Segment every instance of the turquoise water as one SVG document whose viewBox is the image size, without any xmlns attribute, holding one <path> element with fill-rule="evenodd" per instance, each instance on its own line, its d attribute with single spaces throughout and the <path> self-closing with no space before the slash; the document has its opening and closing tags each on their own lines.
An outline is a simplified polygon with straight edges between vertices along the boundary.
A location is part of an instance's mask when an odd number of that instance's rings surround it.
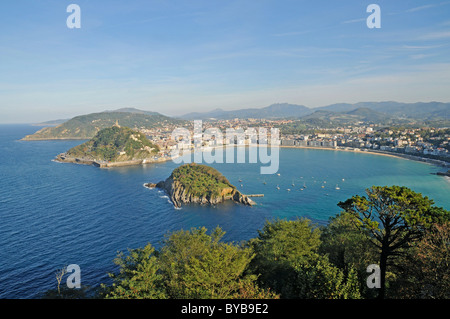
<svg viewBox="0 0 450 319">
<path fill-rule="evenodd" d="M 339 213 L 337 203 L 356 194 L 363 194 L 365 188 L 375 185 L 404 185 L 435 200 L 436 204 L 450 210 L 450 179 L 430 174 L 443 169 L 428 164 L 395 158 L 347 152 L 297 149 L 280 149 L 279 175 L 259 175 L 260 164 L 212 164 L 245 194 L 265 194 L 260 198 L 253 198 L 258 204 L 252 208 L 231 203 L 217 207 L 189 206 L 176 210 L 163 192 L 142 187 L 144 183 L 166 179 L 177 165 L 172 162 L 134 167 L 103 169 L 88 166 L 51 162 L 55 156 L 82 142 L 80 141 L 47 141 L 25 142 L 19 139 L 34 132 L 39 128 L 26 125 L 0 125 L 0 298 L 35 298 L 39 292 L 56 287 L 55 271 L 68 264 L 77 264 L 81 266 L 82 284 L 94 286 L 108 281 L 107 272 L 114 270 L 113 260 L 118 251 L 140 247 L 149 242 L 158 247 L 166 234 L 171 231 L 203 226 L 209 229 L 220 226 L 226 231 L 225 240 L 237 242 L 255 237 L 267 219 L 306 217 L 319 224 L 325 224 L 329 217 Z"/>
</svg>

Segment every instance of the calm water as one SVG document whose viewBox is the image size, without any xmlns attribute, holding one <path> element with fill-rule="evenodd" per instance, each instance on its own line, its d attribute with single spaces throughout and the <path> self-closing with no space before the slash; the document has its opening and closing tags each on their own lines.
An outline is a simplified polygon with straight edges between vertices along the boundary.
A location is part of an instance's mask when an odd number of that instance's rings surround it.
<svg viewBox="0 0 450 319">
<path fill-rule="evenodd" d="M 35 298 L 39 292 L 56 287 L 55 271 L 68 264 L 80 264 L 82 284 L 94 286 L 102 282 L 108 282 L 107 272 L 115 270 L 113 261 L 118 251 L 140 247 L 149 242 L 158 247 L 165 234 L 171 231 L 201 226 L 211 229 L 219 225 L 227 232 L 224 240 L 239 241 L 255 237 L 267 219 L 307 217 L 320 224 L 339 212 L 337 203 L 356 194 L 363 194 L 365 188 L 375 185 L 405 185 L 434 199 L 437 205 L 450 210 L 450 184 L 449 179 L 429 174 L 442 169 L 427 164 L 387 157 L 338 151 L 280 149 L 280 175 L 259 175 L 259 164 L 212 164 L 245 194 L 263 193 L 266 197 L 253 199 L 259 204 L 253 208 L 229 204 L 219 208 L 203 207 L 186 207 L 176 210 L 162 192 L 142 187 L 145 182 L 157 182 L 166 178 L 177 165 L 172 162 L 138 167 L 103 169 L 87 166 L 52 162 L 54 156 L 82 142 L 79 141 L 47 141 L 25 142 L 18 139 L 37 131 L 37 127 L 25 125 L 0 125 L 0 298 Z M 305 183 L 305 191 L 299 190 Z"/>
</svg>

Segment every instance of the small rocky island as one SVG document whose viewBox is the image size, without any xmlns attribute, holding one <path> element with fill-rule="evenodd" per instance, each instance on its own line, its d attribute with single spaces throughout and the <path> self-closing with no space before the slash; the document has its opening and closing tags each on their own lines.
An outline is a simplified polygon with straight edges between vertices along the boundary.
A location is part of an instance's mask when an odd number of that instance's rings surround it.
<svg viewBox="0 0 450 319">
<path fill-rule="evenodd" d="M 126 127 L 120 127 L 117 123 L 115 126 L 101 130 L 90 140 L 69 150 L 65 153 L 58 155 L 55 160 L 61 162 L 83 164 L 92 165 L 100 167 L 109 167 L 144 164 L 158 161 L 158 154 L 159 150 L 158 146 L 151 143 L 144 134 L 138 132 Z"/>
<path fill-rule="evenodd" d="M 229 200 L 242 204 L 251 206 L 255 204 L 248 196 L 241 193 L 219 172 L 215 169 L 209 166 L 192 163 L 193 164 L 185 164 L 180 166 L 173 171 L 169 178 L 156 184 L 152 183 L 145 184 L 144 186 L 150 188 L 158 188 L 163 190 L 167 193 L 175 207 L 179 208 L 183 204 L 195 203 L 205 205 L 214 205 Z"/>
</svg>

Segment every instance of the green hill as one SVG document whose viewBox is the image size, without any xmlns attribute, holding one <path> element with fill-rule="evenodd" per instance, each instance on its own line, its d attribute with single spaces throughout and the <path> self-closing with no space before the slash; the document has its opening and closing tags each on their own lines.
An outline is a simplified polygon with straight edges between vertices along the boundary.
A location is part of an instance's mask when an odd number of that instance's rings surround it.
<svg viewBox="0 0 450 319">
<path fill-rule="evenodd" d="M 122 126 L 129 127 L 137 130 L 142 129 L 163 128 L 172 125 L 183 125 L 184 121 L 171 118 L 155 112 L 147 112 L 134 109 L 123 109 L 115 111 L 110 111 L 79 116 L 73 118 L 55 127 L 46 127 L 31 135 L 26 136 L 23 140 L 40 140 L 63 139 L 88 139 L 92 138 L 102 129 L 110 127 L 117 123 Z"/>
<path fill-rule="evenodd" d="M 222 174 L 215 169 L 209 166 L 192 163 L 193 164 L 184 164 L 173 170 L 169 178 L 156 184 L 148 183 L 145 187 L 153 188 L 155 187 L 163 189 L 167 192 L 175 206 L 179 207 L 183 204 L 190 204 L 188 203 L 214 205 L 229 200 L 246 205 L 251 205 L 255 203 L 245 195 L 241 194 Z"/>
<path fill-rule="evenodd" d="M 159 152 L 159 148 L 148 140 L 144 134 L 134 131 L 126 127 L 119 127 L 116 126 L 100 130 L 92 139 L 67 151 L 65 156 L 71 158 L 77 158 L 85 160 L 107 161 L 114 162 L 119 162 L 144 159 L 149 158 L 155 155 Z"/>
</svg>

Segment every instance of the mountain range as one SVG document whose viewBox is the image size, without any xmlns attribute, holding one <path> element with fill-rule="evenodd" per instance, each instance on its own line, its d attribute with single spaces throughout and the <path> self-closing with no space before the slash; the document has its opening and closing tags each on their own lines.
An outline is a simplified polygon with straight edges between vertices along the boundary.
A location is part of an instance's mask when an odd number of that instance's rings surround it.
<svg viewBox="0 0 450 319">
<path fill-rule="evenodd" d="M 450 119 L 450 103 L 434 102 L 404 103 L 389 101 L 387 102 L 362 102 L 353 104 L 343 103 L 314 108 L 310 108 L 303 105 L 284 103 L 278 103 L 262 108 L 250 108 L 228 111 L 219 108 L 208 112 L 195 112 L 186 114 L 178 117 L 182 119 L 189 120 L 200 119 L 198 120 L 214 119 L 253 118 L 257 119 L 296 118 L 321 118 L 327 115 L 352 115 L 361 116 L 365 119 L 370 119 L 374 118 L 375 120 L 392 118 L 407 119 L 434 120 Z"/>
</svg>

